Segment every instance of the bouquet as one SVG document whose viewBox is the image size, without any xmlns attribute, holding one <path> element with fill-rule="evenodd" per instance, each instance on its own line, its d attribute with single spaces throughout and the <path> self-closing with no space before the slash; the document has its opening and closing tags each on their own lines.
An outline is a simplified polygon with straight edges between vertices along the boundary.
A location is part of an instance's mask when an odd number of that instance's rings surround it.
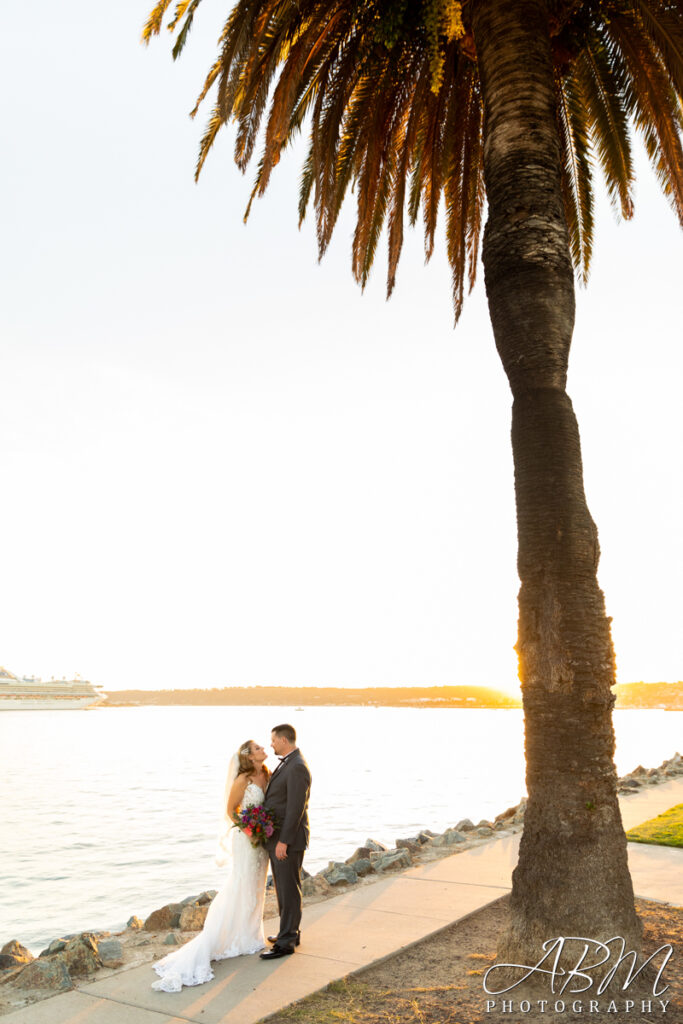
<svg viewBox="0 0 683 1024">
<path fill-rule="evenodd" d="M 241 810 L 233 816 L 233 820 L 235 824 L 250 840 L 254 847 L 265 845 L 266 841 L 272 836 L 278 824 L 277 820 L 270 809 L 260 803 Z"/>
</svg>

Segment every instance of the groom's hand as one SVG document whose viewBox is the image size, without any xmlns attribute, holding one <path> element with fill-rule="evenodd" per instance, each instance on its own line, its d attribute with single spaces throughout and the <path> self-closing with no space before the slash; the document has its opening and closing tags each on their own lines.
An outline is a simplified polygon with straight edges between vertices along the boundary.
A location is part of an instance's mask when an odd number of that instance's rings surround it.
<svg viewBox="0 0 683 1024">
<path fill-rule="evenodd" d="M 287 859 L 287 854 L 288 848 L 287 844 L 279 841 L 276 845 L 275 852 L 276 859 L 281 860 Z"/>
</svg>

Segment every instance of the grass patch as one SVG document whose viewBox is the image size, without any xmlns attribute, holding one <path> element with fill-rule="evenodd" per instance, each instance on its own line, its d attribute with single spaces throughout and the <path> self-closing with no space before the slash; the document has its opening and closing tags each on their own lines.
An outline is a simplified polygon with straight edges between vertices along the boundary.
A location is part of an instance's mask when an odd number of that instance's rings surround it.
<svg viewBox="0 0 683 1024">
<path fill-rule="evenodd" d="M 660 815 L 643 823 L 627 832 L 627 839 L 630 841 L 683 848 L 683 804 L 679 804 Z"/>
</svg>

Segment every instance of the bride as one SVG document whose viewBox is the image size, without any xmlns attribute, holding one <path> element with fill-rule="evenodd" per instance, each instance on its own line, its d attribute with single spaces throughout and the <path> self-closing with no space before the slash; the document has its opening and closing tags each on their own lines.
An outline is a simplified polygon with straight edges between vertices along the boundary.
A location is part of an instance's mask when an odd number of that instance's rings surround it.
<svg viewBox="0 0 683 1024">
<path fill-rule="evenodd" d="M 169 954 L 153 966 L 160 979 L 152 984 L 153 989 L 166 992 L 179 992 L 182 987 L 202 984 L 215 977 L 209 962 L 260 951 L 266 947 L 262 923 L 268 855 L 263 847 L 253 847 L 248 837 L 233 824 L 233 816 L 237 810 L 262 803 L 270 774 L 265 764 L 267 754 L 263 747 L 250 740 L 243 744 L 231 758 L 226 782 L 224 806 L 224 826 L 217 857 L 220 866 L 228 865 L 227 878 L 210 905 L 202 932 L 179 949 Z"/>
</svg>

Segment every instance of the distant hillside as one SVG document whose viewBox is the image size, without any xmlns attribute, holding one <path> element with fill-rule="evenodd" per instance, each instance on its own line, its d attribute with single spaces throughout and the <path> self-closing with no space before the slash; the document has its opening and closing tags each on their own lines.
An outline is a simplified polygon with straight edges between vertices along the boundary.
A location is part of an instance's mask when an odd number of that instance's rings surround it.
<svg viewBox="0 0 683 1024">
<path fill-rule="evenodd" d="M 488 687 L 470 686 L 349 688 L 323 687 L 257 686 L 178 690 L 124 690 L 111 692 L 102 706 L 169 706 L 173 705 L 224 706 L 364 706 L 486 708 L 521 708 L 521 697 L 506 694 Z M 616 708 L 627 709 L 664 708 L 668 710 L 683 710 L 683 681 L 672 683 L 635 683 L 621 684 L 616 687 Z"/>
<path fill-rule="evenodd" d="M 616 707 L 626 709 L 664 708 L 668 710 L 683 710 L 683 681 L 669 683 L 662 682 L 650 683 L 638 682 L 616 685 L 615 690 L 617 698 Z"/>
<path fill-rule="evenodd" d="M 217 705 L 341 706 L 462 707 L 512 708 L 521 706 L 521 699 L 489 688 L 461 686 L 357 688 L 264 686 L 250 687 L 232 687 L 220 689 L 143 691 L 139 690 L 123 690 L 110 693 L 104 706 L 139 705 Z"/>
</svg>

